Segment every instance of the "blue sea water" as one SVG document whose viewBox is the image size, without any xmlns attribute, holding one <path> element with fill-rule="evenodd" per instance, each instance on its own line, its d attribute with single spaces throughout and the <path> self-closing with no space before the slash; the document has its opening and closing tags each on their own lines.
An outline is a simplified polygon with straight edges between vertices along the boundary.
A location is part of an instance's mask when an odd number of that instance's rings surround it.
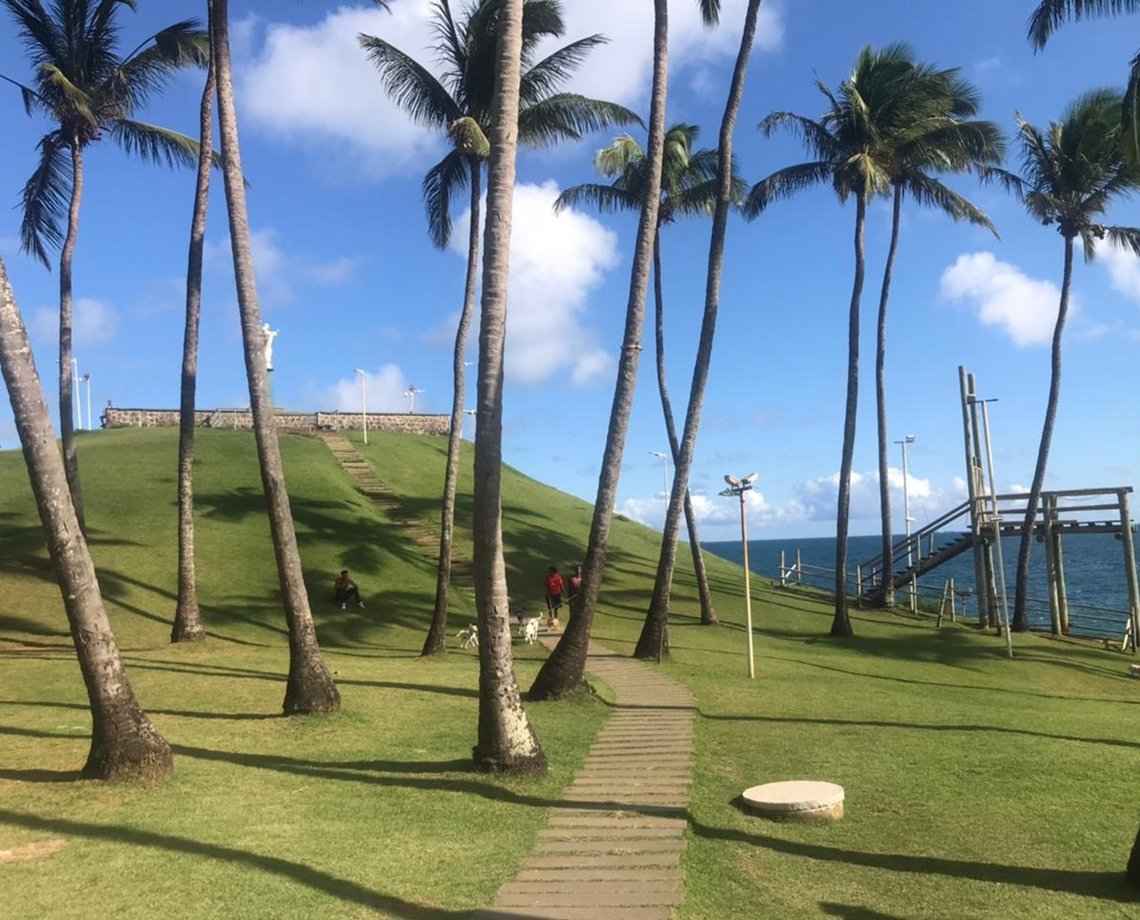
<svg viewBox="0 0 1140 920">
<path fill-rule="evenodd" d="M 1128 592 L 1122 543 L 1110 534 L 1088 534 L 1066 539 L 1063 544 L 1065 578 L 1068 592 L 1072 630 L 1076 633 L 1121 636 L 1127 622 Z M 793 565 L 797 548 L 805 568 L 803 583 L 827 590 L 834 590 L 835 538 L 792 538 L 773 540 L 749 540 L 750 570 L 773 581 L 779 578 L 780 552 L 784 551 L 786 565 Z M 937 600 L 948 578 L 954 579 L 956 589 L 976 589 L 973 554 L 967 551 L 927 575 L 920 583 L 922 598 Z M 1049 619 L 1044 548 L 1035 543 L 1031 557 L 1030 580 L 1030 618 L 1035 627 L 1048 627 Z M 854 536 L 849 539 L 848 563 L 853 585 L 855 566 L 877 556 L 882 548 L 880 536 Z M 1008 537 L 1002 540 L 1008 598 L 1012 610 L 1018 539 Z M 705 549 L 738 564 L 742 562 L 741 543 L 737 542 L 704 542 Z M 966 616 L 977 615 L 976 599 L 970 597 Z M 936 542 L 944 546 L 957 535 L 948 533 Z M 1111 608 L 1115 612 L 1082 609 L 1087 607 Z M 828 571 L 814 571 L 814 566 Z"/>
</svg>

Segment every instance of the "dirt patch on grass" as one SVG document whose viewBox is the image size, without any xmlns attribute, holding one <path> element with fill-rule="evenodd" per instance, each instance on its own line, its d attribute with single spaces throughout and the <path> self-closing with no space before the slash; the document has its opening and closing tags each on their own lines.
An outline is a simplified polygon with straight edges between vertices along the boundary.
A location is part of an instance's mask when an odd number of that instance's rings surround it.
<svg viewBox="0 0 1140 920">
<path fill-rule="evenodd" d="M 58 838 L 57 839 L 42 841 L 6 850 L 0 850 L 0 864 L 15 862 L 40 860 L 49 858 L 67 847 L 69 843 L 66 839 Z"/>
</svg>

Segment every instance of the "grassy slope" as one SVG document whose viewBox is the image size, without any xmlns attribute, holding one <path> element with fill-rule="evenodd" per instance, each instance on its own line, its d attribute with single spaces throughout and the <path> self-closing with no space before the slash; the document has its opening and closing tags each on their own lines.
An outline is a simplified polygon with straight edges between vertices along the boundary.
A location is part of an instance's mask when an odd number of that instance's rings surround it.
<svg viewBox="0 0 1140 920">
<path fill-rule="evenodd" d="M 77 669 L 66 647 L 59 601 L 44 564 L 19 455 L 0 453 L 0 730 L 0 848 L 64 837 L 71 845 L 49 861 L 1 865 L 9 903 L 28 915 L 79 916 L 78 890 L 126 916 L 239 912 L 246 916 L 445 917 L 485 902 L 531 844 L 544 804 L 572 772 L 602 716 L 595 703 L 531 707 L 555 774 L 540 784 L 495 781 L 468 772 L 465 757 L 473 738 L 475 666 L 467 652 L 427 663 L 414 657 L 431 603 L 432 561 L 411 548 L 351 488 L 316 441 L 285 440 L 287 470 L 320 637 L 345 695 L 345 713 L 332 719 L 277 719 L 286 651 L 250 436 L 231 432 L 207 432 L 200 451 L 200 578 L 211 640 L 204 649 L 167 646 L 174 580 L 173 432 L 104 432 L 82 442 L 97 562 L 136 689 L 178 752 L 176 779 L 157 790 L 60 782 L 83 761 L 87 723 Z M 723 628 L 700 628 L 690 572 L 679 576 L 670 673 L 691 686 L 699 700 L 697 769 L 683 917 L 1133 917 L 1138 909 L 1118 880 L 1136 827 L 1137 683 L 1126 680 L 1122 657 L 1042 638 L 1021 640 L 1016 661 L 1006 662 L 992 637 L 895 618 L 859 615 L 853 644 L 826 639 L 827 611 L 812 599 L 757 589 L 758 681 L 746 680 L 737 568 L 713 559 L 710 567 Z M 546 564 L 572 565 L 582 553 L 589 525 L 589 507 L 511 472 L 505 477 L 504 515 L 514 602 L 539 607 Z M 657 539 L 646 529 L 618 520 L 596 637 L 625 651 L 635 642 L 652 577 Z M 828 827 L 777 826 L 742 816 L 731 802 L 748 785 L 788 777 L 828 778 L 848 788 L 848 817 Z M 441 441 L 393 436 L 372 439 L 365 455 L 423 517 L 434 520 L 444 446 Z M 367 610 L 343 614 L 327 602 L 329 572 L 348 565 L 366 592 Z M 460 479 L 460 556 L 468 552 L 470 476 Z M 456 589 L 456 631 L 473 608 L 463 589 Z M 535 672 L 534 650 L 519 650 L 522 684 Z M 2 651 L 9 638 L 41 651 Z"/>
</svg>

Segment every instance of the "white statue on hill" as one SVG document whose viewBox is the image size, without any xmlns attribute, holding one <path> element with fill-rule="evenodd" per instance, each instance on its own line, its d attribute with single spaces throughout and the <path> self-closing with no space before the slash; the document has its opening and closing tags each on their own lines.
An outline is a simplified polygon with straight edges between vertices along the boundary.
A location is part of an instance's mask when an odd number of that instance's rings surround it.
<svg viewBox="0 0 1140 920">
<path fill-rule="evenodd" d="M 274 371 L 272 352 L 274 339 L 279 335 L 279 331 L 271 329 L 268 323 L 262 324 L 263 347 L 266 369 L 268 371 Z"/>
</svg>

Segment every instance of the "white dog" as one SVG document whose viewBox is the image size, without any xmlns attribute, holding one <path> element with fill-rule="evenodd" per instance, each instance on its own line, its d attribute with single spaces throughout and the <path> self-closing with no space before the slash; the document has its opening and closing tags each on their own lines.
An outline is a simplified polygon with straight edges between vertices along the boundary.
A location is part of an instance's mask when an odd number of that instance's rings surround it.
<svg viewBox="0 0 1140 920">
<path fill-rule="evenodd" d="M 536 642 L 538 635 L 538 631 L 540 619 L 537 617 L 526 620 L 524 625 L 523 632 L 524 641 L 528 644 L 532 644 Z"/>
<path fill-rule="evenodd" d="M 461 647 L 465 649 L 479 646 L 477 625 L 472 623 L 458 633 L 457 636 L 460 640 Z"/>
</svg>

